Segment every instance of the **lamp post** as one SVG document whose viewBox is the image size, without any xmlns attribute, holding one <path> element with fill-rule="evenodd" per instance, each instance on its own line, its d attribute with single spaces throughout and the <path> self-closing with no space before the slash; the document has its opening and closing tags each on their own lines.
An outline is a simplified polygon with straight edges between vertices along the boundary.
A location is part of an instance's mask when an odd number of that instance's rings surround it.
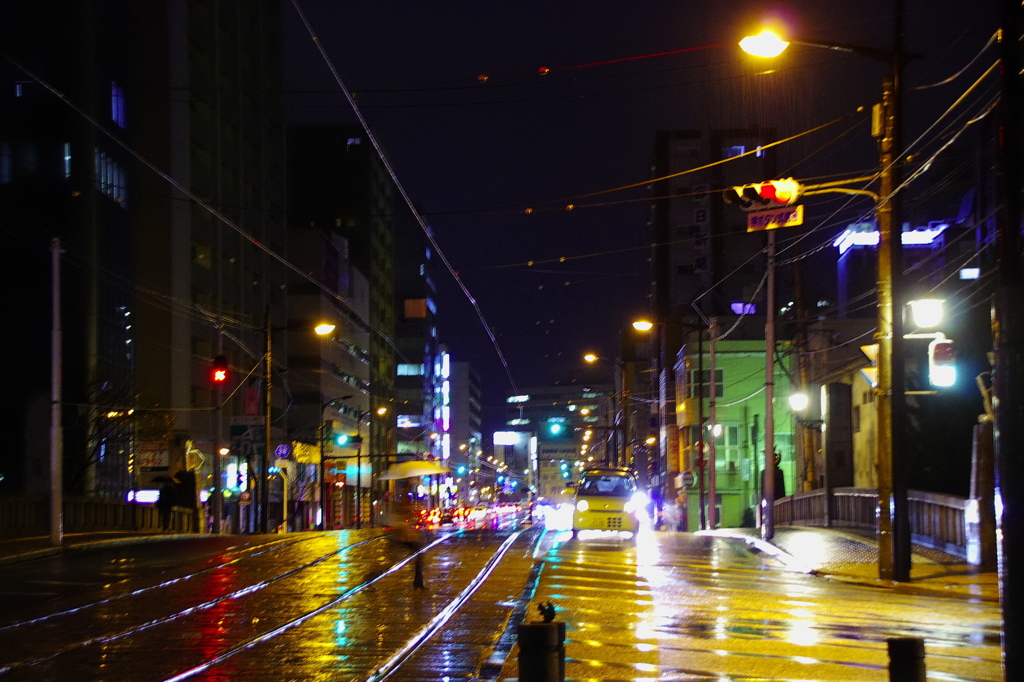
<svg viewBox="0 0 1024 682">
<path fill-rule="evenodd" d="M 629 399 L 627 385 L 627 375 L 624 361 L 620 357 L 614 360 L 589 353 L 584 356 L 584 360 L 589 363 L 594 363 L 601 360 L 615 364 L 618 369 L 621 386 L 619 393 L 619 409 L 622 416 L 620 420 L 622 436 L 621 441 L 616 448 L 614 465 L 629 465 L 629 457 L 628 441 L 629 437 Z M 617 434 L 619 429 L 615 429 Z"/>
<path fill-rule="evenodd" d="M 876 211 L 880 237 L 878 255 L 878 384 L 876 389 L 878 478 L 877 529 L 879 545 L 879 578 L 906 582 L 910 576 L 910 538 L 907 494 L 902 447 L 904 400 L 904 364 L 902 318 L 893 311 L 901 311 L 899 299 L 902 270 L 902 229 L 899 194 L 895 192 L 900 182 L 899 161 L 902 155 L 900 132 L 901 78 L 904 62 L 911 56 L 902 51 L 904 0 L 895 0 L 893 50 L 883 50 L 861 46 L 803 41 L 789 41 L 793 44 L 846 52 L 872 58 L 890 65 L 892 71 L 883 78 L 879 138 L 879 200 Z M 756 56 L 775 57 L 790 45 L 767 30 L 758 35 L 745 38 L 739 45 L 747 52 Z M 766 450 L 766 460 L 772 455 Z"/>
<path fill-rule="evenodd" d="M 657 327 L 658 337 L 657 362 L 655 368 L 655 376 L 659 378 L 666 365 L 663 356 L 666 352 L 667 339 L 666 328 L 675 328 L 681 331 L 697 332 L 697 355 L 698 359 L 697 382 L 690 382 L 696 385 L 696 395 L 689 396 L 697 399 L 697 457 L 695 462 L 697 470 L 699 528 L 704 531 L 707 527 L 705 477 L 706 460 L 705 456 L 704 377 L 704 351 L 703 346 L 704 332 L 707 327 L 702 324 L 694 324 L 670 321 L 653 322 L 646 319 L 638 319 L 631 324 L 634 329 L 641 332 L 650 332 Z M 677 454 L 674 445 L 675 441 L 671 436 L 667 439 L 669 444 L 668 448 L 674 458 Z M 659 424 L 665 425 L 659 418 Z M 692 451 L 692 442 L 688 446 Z M 666 459 L 670 456 L 666 452 Z"/>
<path fill-rule="evenodd" d="M 351 399 L 353 395 L 345 395 L 335 398 L 333 398 L 321 404 L 320 413 L 319 443 L 320 447 L 320 465 L 319 469 L 320 477 L 320 496 L 321 530 L 327 530 L 328 507 L 327 504 L 327 493 L 328 489 L 325 478 L 326 466 L 326 442 L 329 437 L 327 430 L 327 421 L 323 416 L 325 410 L 335 402 Z M 329 330 L 323 333 L 329 333 Z"/>
</svg>

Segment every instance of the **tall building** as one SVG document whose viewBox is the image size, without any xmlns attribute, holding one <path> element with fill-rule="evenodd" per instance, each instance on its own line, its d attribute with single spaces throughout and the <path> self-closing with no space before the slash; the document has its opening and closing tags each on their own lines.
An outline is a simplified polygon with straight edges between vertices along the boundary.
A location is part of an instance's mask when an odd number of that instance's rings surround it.
<svg viewBox="0 0 1024 682">
<path fill-rule="evenodd" d="M 774 150 L 761 148 L 775 139 L 772 129 L 725 129 L 721 130 L 669 130 L 656 133 L 652 176 L 663 179 L 652 184 L 651 222 L 652 248 L 652 290 L 651 307 L 655 325 L 652 331 L 651 414 L 658 427 L 656 463 L 649 464 L 649 480 L 668 500 L 676 497 L 684 452 L 694 444 L 680 441 L 680 434 L 691 432 L 678 422 L 674 368 L 677 353 L 691 330 L 707 327 L 709 317 L 718 315 L 722 329 L 737 324 L 730 337 L 734 340 L 764 338 L 764 288 L 758 289 L 765 271 L 764 233 L 747 233 L 742 213 L 722 202 L 718 189 L 774 179 L 775 167 Z"/>
<path fill-rule="evenodd" d="M 494 484 L 494 475 L 489 475 L 487 466 L 482 471 L 480 463 L 483 452 L 482 446 L 481 395 L 480 377 L 468 362 L 453 362 L 451 367 L 450 386 L 450 421 L 452 450 L 449 466 L 452 470 L 458 501 L 474 504 L 480 499 L 479 488 Z M 472 471 L 481 470 L 482 476 L 472 477 Z"/>
<path fill-rule="evenodd" d="M 31 292 L 11 311 L 26 320 L 26 332 L 17 339 L 30 359 L 48 349 L 49 240 L 61 237 L 63 270 L 65 481 L 71 491 L 118 497 L 147 483 L 141 464 L 170 473 L 212 461 L 216 419 L 208 373 L 214 356 L 222 351 L 237 377 L 253 371 L 263 353 L 265 314 L 283 322 L 287 271 L 277 258 L 285 256 L 284 138 L 282 124 L 280 6 L 279 0 L 157 0 L 145 3 L 56 0 L 4 6 L 4 49 L 22 68 L 5 63 L 0 73 L 4 99 L 0 154 L 0 191 L 6 192 L 8 225 L 21 235 L 14 243 L 16 267 L 6 275 L 5 290 Z M 12 411 L 17 442 L 25 442 L 23 475 L 11 477 L 33 490 L 45 476 L 46 434 L 34 433 L 47 380 L 40 371 Z M 228 415 L 242 411 L 241 400 L 226 407 Z M 275 395 L 279 415 L 285 400 Z"/>
<path fill-rule="evenodd" d="M 396 284 L 396 296 L 401 315 L 397 323 L 397 342 L 400 359 L 397 368 L 394 412 L 396 416 L 395 453 L 433 456 L 438 461 L 444 461 L 446 452 L 444 409 L 446 405 L 443 390 L 450 371 L 450 358 L 440 342 L 437 327 L 437 291 L 435 279 L 435 254 L 418 224 L 411 220 L 401 223 L 402 237 L 399 241 L 396 259 L 400 264 Z M 446 446 L 451 446 L 450 435 Z"/>
<path fill-rule="evenodd" d="M 342 445 L 328 438 L 323 447 L 325 454 L 343 459 L 346 478 L 345 495 L 350 494 L 353 480 L 359 488 L 370 488 L 372 475 L 386 468 L 395 417 L 394 391 L 395 381 L 394 252 L 393 244 L 394 214 L 393 184 L 370 141 L 360 128 L 348 126 L 299 126 L 289 129 L 289 217 L 295 264 L 305 273 L 314 273 L 316 285 L 294 274 L 291 288 L 293 311 L 289 324 L 293 347 L 290 359 L 295 407 L 289 421 L 295 435 L 310 441 L 313 426 L 322 424 L 328 432 L 362 437 Z M 309 329 L 320 319 L 335 324 L 335 329 L 323 339 L 315 339 Z M 354 499 L 345 499 L 333 507 L 354 513 Z M 357 520 L 367 519 L 370 500 L 364 496 Z M 330 523 L 343 526 L 353 519 L 334 515 Z"/>
</svg>

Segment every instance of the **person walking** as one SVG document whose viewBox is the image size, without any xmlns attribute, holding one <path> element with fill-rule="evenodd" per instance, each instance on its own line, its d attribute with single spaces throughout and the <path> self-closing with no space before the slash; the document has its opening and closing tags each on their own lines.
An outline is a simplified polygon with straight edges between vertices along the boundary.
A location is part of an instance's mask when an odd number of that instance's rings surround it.
<svg viewBox="0 0 1024 682">
<path fill-rule="evenodd" d="M 170 529 L 172 512 L 175 501 L 176 494 L 175 487 L 171 481 L 165 481 L 160 488 L 156 506 L 158 510 L 160 525 L 163 532 L 168 532 Z"/>
</svg>

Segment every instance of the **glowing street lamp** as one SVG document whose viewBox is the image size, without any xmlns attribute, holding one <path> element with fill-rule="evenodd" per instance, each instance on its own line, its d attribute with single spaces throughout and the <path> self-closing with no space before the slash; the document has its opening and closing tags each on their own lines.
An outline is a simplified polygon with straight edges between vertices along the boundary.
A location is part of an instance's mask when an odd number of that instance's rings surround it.
<svg viewBox="0 0 1024 682">
<path fill-rule="evenodd" d="M 878 502 L 879 570 L 880 579 L 910 580 L 911 549 L 905 468 L 901 459 L 904 383 L 904 348 L 899 283 L 902 273 L 902 224 L 900 216 L 900 171 L 903 154 L 900 136 L 902 70 L 907 60 L 915 56 L 902 51 L 903 17 L 903 0 L 896 0 L 893 50 L 887 50 L 847 44 L 784 40 L 767 30 L 739 41 L 742 49 L 752 55 L 762 57 L 776 57 L 790 44 L 833 50 L 869 57 L 886 63 L 892 70 L 883 80 L 882 97 L 877 111 L 879 146 L 879 201 L 875 207 L 879 231 L 878 264 L 878 379 L 876 407 L 877 411 Z"/>
<path fill-rule="evenodd" d="M 764 29 L 758 35 L 745 37 L 739 43 L 741 48 L 750 55 L 766 58 L 773 58 L 779 55 L 788 47 L 790 43 L 781 39 L 776 33 L 768 29 Z"/>
<path fill-rule="evenodd" d="M 937 299 L 923 299 L 911 301 L 909 304 L 915 325 L 919 328 L 933 328 L 938 326 L 941 322 L 943 318 L 943 300 Z"/>
</svg>

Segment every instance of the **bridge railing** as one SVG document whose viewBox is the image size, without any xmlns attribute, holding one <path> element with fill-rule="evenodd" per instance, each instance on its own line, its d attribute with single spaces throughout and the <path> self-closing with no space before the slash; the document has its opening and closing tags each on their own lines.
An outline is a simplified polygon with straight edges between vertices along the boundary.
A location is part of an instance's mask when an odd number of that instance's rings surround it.
<svg viewBox="0 0 1024 682">
<path fill-rule="evenodd" d="M 63 529 L 65 533 L 121 531 L 128 532 L 162 532 L 159 513 L 154 505 L 128 503 L 115 500 L 81 497 L 68 497 L 63 502 Z M 49 503 L 45 497 L 9 497 L 0 499 L 0 537 L 29 537 L 49 534 Z M 195 526 L 195 510 L 175 506 L 171 514 L 169 532 L 190 533 Z"/>
<path fill-rule="evenodd" d="M 846 487 L 833 489 L 830 499 L 825 489 L 799 493 L 777 500 L 774 507 L 775 511 L 774 520 L 777 525 L 825 526 L 873 531 L 877 528 L 876 510 L 878 502 L 878 494 L 876 489 Z M 967 556 L 968 534 L 965 511 L 971 500 L 955 496 L 917 491 L 908 491 L 908 514 L 913 542 L 942 550 L 948 553 L 963 557 Z"/>
</svg>

